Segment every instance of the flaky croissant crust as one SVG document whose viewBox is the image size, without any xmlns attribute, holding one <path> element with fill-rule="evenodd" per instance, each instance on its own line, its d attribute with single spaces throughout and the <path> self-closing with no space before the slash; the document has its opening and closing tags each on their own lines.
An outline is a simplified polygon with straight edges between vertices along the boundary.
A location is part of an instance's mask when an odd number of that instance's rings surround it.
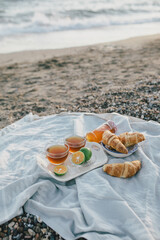
<svg viewBox="0 0 160 240">
<path fill-rule="evenodd" d="M 120 163 L 106 164 L 103 166 L 103 171 L 112 176 L 117 177 L 124 178 L 128 178 L 134 176 L 141 168 L 141 162 L 140 160 L 137 160 L 129 162 L 127 161 L 123 163 Z"/>
<path fill-rule="evenodd" d="M 112 133 L 108 130 L 106 130 L 103 134 L 102 138 L 102 142 L 106 145 L 111 147 L 117 151 L 122 153 L 127 154 L 128 152 L 127 148 L 124 145 L 119 139 L 118 136 L 113 133 Z"/>
<path fill-rule="evenodd" d="M 133 146 L 134 145 L 145 140 L 145 136 L 141 133 L 137 132 L 130 133 L 132 132 L 126 132 L 121 134 L 118 136 L 118 137 L 121 142 L 127 147 Z"/>
</svg>

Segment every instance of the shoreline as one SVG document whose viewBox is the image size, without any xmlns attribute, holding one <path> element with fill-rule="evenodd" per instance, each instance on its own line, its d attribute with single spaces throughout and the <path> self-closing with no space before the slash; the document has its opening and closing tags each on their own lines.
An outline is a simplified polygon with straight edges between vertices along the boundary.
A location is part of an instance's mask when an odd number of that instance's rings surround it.
<svg viewBox="0 0 160 240">
<path fill-rule="evenodd" d="M 121 114 L 140 118 L 147 121 L 152 120 L 160 123 L 160 43 L 160 34 L 152 35 L 127 39 L 110 43 L 97 44 L 89 46 L 69 48 L 67 49 L 30 51 L 6 54 L 0 54 L 0 69 L 1 73 L 0 78 L 0 102 L 1 106 L 0 113 L 0 129 L 20 119 L 31 112 L 40 116 L 44 116 L 64 112 L 84 112 L 97 113 L 116 112 Z M 54 239 L 58 240 L 63 239 L 36 216 L 31 215 L 24 212 L 24 213 L 1 225 L 0 238 L 12 239 L 12 235 L 16 239 Z"/>
<path fill-rule="evenodd" d="M 6 53 L 26 51 L 35 50 L 39 50 L 44 49 L 42 50 L 52 49 L 52 50 L 68 48 L 84 46 L 91 46 L 91 45 L 107 43 L 115 42 L 131 38 L 141 37 L 145 36 L 150 35 L 160 34 L 160 22 L 149 22 L 147 23 L 141 23 L 137 24 L 135 23 L 127 25 L 111 25 L 103 27 L 97 27 L 81 29 L 76 29 L 64 30 L 42 33 L 44 32 L 38 33 L 22 33 L 5 36 L 5 34 L 0 40 L 0 53 Z"/>
<path fill-rule="evenodd" d="M 82 46 L 72 47 L 57 49 L 51 49 L 31 50 L 27 50 L 8 53 L 0 53 L 0 67 L 9 64 L 20 63 L 27 62 L 31 63 L 42 60 L 48 59 L 54 57 L 52 56 L 58 57 L 67 55 L 72 54 L 77 54 L 88 49 L 88 48 L 97 47 L 97 48 L 108 47 L 108 51 L 109 50 L 116 46 L 129 48 L 134 49 L 140 48 L 145 44 L 150 43 L 148 42 L 160 39 L 160 34 L 153 34 L 149 35 L 146 35 L 134 37 L 132 37 L 120 40 L 108 42 L 99 43 L 88 45 Z"/>
</svg>

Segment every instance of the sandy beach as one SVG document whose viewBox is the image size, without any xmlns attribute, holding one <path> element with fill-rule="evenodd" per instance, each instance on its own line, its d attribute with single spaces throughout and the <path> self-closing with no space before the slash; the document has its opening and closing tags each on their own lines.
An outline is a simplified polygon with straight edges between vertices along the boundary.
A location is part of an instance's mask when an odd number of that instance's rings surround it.
<svg viewBox="0 0 160 240">
<path fill-rule="evenodd" d="M 40 116 L 44 116 L 64 112 L 88 112 L 99 113 L 114 112 L 140 118 L 148 121 L 151 120 L 160 122 L 160 35 L 148 36 L 133 38 L 116 42 L 94 45 L 90 46 L 56 50 L 45 50 L 0 54 L 0 130 L 31 112 Z M 22 216 L 16 217 L 0 227 L 0 239 L 63 239 L 42 222 L 35 217 L 25 213 Z M 29 224 L 34 226 L 32 228 L 34 234 L 28 232 Z M 19 235 L 24 238 L 15 238 Z M 8 236 L 16 236 L 13 238 Z"/>
<path fill-rule="evenodd" d="M 21 118 L 30 112 L 40 115 L 47 115 L 56 113 L 72 111 L 93 112 L 99 113 L 104 112 L 116 112 L 129 115 L 147 120 L 151 120 L 160 121 L 159 110 L 159 91 L 160 71 L 159 67 L 160 63 L 160 35 L 152 35 L 154 36 L 139 37 L 122 41 L 91 46 L 58 50 L 48 50 L 24 52 L 5 54 L 0 54 L 0 100 L 1 106 L 0 129 Z"/>
</svg>

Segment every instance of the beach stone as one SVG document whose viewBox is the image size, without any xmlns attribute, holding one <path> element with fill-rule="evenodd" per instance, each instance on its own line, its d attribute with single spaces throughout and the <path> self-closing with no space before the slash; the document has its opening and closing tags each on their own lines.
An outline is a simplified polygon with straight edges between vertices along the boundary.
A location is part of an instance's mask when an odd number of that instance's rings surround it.
<svg viewBox="0 0 160 240">
<path fill-rule="evenodd" d="M 36 233 L 40 233 L 41 231 L 40 227 L 38 226 L 37 225 L 34 229 L 34 230 Z"/>
<path fill-rule="evenodd" d="M 18 223 L 16 222 L 14 226 L 14 229 L 17 229 L 18 227 Z"/>
<path fill-rule="evenodd" d="M 37 223 L 37 219 L 35 217 L 33 223 L 35 226 Z"/>
<path fill-rule="evenodd" d="M 7 236 L 2 239 L 4 240 L 9 240 L 9 237 Z"/>
<path fill-rule="evenodd" d="M 9 236 L 11 233 L 11 229 L 9 228 L 7 228 L 7 235 Z"/>
<path fill-rule="evenodd" d="M 46 228 L 42 228 L 41 230 L 43 234 L 46 234 L 47 230 Z"/>
<path fill-rule="evenodd" d="M 27 217 L 23 217 L 23 222 L 27 222 Z"/>
<path fill-rule="evenodd" d="M 23 233 L 24 229 L 23 227 L 18 227 L 17 229 L 19 233 Z"/>
<path fill-rule="evenodd" d="M 8 224 L 8 227 L 11 229 L 15 224 L 15 222 L 10 222 L 12 223 Z"/>
<path fill-rule="evenodd" d="M 32 222 L 31 217 L 30 219 L 29 217 L 27 221 L 30 225 Z"/>
<path fill-rule="evenodd" d="M 19 227 L 23 227 L 24 226 L 24 222 L 22 221 L 19 222 Z"/>
<path fill-rule="evenodd" d="M 19 223 L 23 221 L 22 220 L 20 217 L 18 220 Z"/>
<path fill-rule="evenodd" d="M 47 228 L 47 226 L 43 221 L 42 224 L 42 228 Z"/>
<path fill-rule="evenodd" d="M 50 240 L 55 240 L 54 236 L 50 236 Z"/>
<path fill-rule="evenodd" d="M 33 224 L 29 224 L 27 225 L 29 229 L 30 227 L 32 229 L 33 228 Z"/>
<path fill-rule="evenodd" d="M 37 233 L 35 236 L 35 240 L 40 240 L 40 235 Z"/>
<path fill-rule="evenodd" d="M 1 232 L 0 233 L 0 237 L 4 238 L 5 237 L 5 233 Z"/>
<path fill-rule="evenodd" d="M 28 229 L 28 234 L 29 232 L 30 236 L 35 236 L 35 232 L 31 229 Z"/>
<path fill-rule="evenodd" d="M 13 229 L 13 234 L 15 237 L 18 233 L 17 229 Z"/>
<path fill-rule="evenodd" d="M 28 230 L 29 229 L 26 230 L 22 233 L 26 236 L 30 236 Z"/>
<path fill-rule="evenodd" d="M 40 223 L 42 223 L 42 219 L 38 216 L 37 217 L 37 221 Z"/>
<path fill-rule="evenodd" d="M 13 240 L 20 240 L 21 239 L 21 235 L 19 234 L 15 235 L 17 236 L 13 236 Z"/>
<path fill-rule="evenodd" d="M 24 224 L 24 231 L 27 231 L 28 230 L 28 226 L 25 222 Z"/>
</svg>

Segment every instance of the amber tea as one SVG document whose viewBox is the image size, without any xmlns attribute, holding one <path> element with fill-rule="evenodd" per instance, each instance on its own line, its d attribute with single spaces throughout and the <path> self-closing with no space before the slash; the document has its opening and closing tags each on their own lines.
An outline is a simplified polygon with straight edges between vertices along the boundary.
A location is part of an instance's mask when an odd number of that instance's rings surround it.
<svg viewBox="0 0 160 240">
<path fill-rule="evenodd" d="M 83 147 L 85 146 L 86 142 L 86 141 L 85 137 L 77 136 L 71 136 L 65 139 L 65 143 L 69 146 L 69 151 L 72 153 L 78 151 Z"/>
<path fill-rule="evenodd" d="M 47 148 L 46 153 L 48 159 L 52 164 L 57 165 L 61 164 L 62 163 L 67 159 L 69 151 L 69 149 L 68 145 L 64 144 L 66 145 L 54 145 Z"/>
</svg>

